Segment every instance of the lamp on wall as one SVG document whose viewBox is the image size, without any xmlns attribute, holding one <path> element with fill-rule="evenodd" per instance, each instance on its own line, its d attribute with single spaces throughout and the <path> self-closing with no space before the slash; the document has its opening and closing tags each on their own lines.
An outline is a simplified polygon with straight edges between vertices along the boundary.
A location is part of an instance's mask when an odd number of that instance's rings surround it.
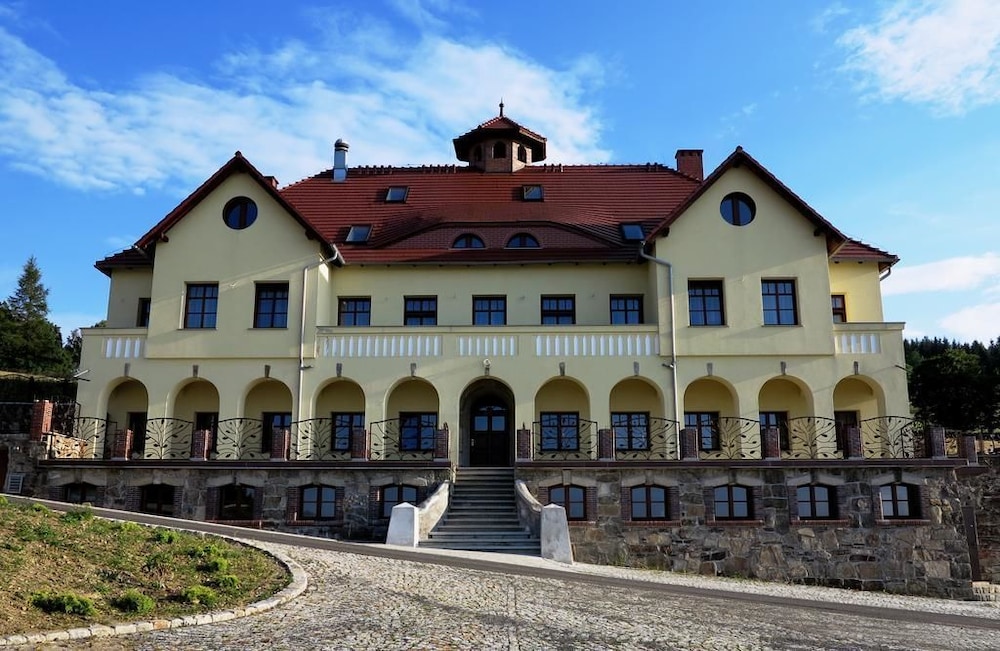
<svg viewBox="0 0 1000 651">
<path fill-rule="evenodd" d="M 485 358 L 482 363 L 485 375 L 488 376 L 490 375 L 491 364 L 491 360 L 489 358 Z"/>
</svg>

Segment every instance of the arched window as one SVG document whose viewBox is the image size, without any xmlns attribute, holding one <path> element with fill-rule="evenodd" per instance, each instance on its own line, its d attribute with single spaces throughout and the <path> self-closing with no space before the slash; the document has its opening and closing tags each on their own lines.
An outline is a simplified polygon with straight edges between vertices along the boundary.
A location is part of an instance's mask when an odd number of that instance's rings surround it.
<svg viewBox="0 0 1000 651">
<path fill-rule="evenodd" d="M 833 519 L 837 517 L 837 506 L 835 488 L 819 484 L 811 484 L 796 488 L 797 517 L 801 519 Z"/>
<path fill-rule="evenodd" d="M 479 162 L 483 160 L 483 150 L 481 145 L 476 145 L 473 151 L 473 157 L 474 161 Z"/>
<path fill-rule="evenodd" d="M 713 493 L 714 515 L 716 520 L 747 520 L 753 518 L 753 510 L 752 495 L 749 487 L 732 484 L 715 488 Z"/>
<path fill-rule="evenodd" d="M 903 483 L 894 483 L 879 487 L 879 496 L 881 504 L 882 519 L 916 519 L 921 517 L 919 495 L 919 490 L 917 486 Z"/>
<path fill-rule="evenodd" d="M 517 157 L 520 162 L 527 162 L 526 150 L 523 145 L 518 145 L 518 150 Z"/>
<path fill-rule="evenodd" d="M 304 520 L 329 520 L 336 519 L 337 515 L 336 502 L 337 492 L 335 487 L 326 485 L 311 485 L 302 487 L 300 496 L 299 517 Z"/>
<path fill-rule="evenodd" d="M 506 145 L 503 141 L 499 141 L 494 144 L 493 149 L 493 159 L 502 159 L 507 157 L 507 150 Z"/>
<path fill-rule="evenodd" d="M 461 249 L 469 248 L 474 249 L 480 249 L 485 248 L 484 242 L 478 235 L 467 233 L 459 236 L 455 239 L 452 245 L 452 248 Z"/>
<path fill-rule="evenodd" d="M 539 248 L 540 245 L 537 239 L 532 235 L 525 233 L 519 233 L 512 236 L 508 241 L 506 247 L 509 248 Z"/>
<path fill-rule="evenodd" d="M 586 488 L 573 485 L 565 485 L 563 486 L 556 486 L 549 489 L 549 499 L 550 503 L 559 505 L 565 509 L 568 520 L 587 520 L 587 511 Z"/>
<path fill-rule="evenodd" d="M 390 485 L 383 488 L 381 492 L 381 516 L 384 518 L 390 518 L 393 507 L 402 503 L 409 503 L 415 505 L 418 503 L 418 491 L 417 487 L 408 485 Z"/>
<path fill-rule="evenodd" d="M 220 520 L 252 520 L 254 516 L 254 510 L 256 494 L 256 489 L 252 486 L 241 484 L 230 484 L 220 487 L 218 511 Z"/>
<path fill-rule="evenodd" d="M 667 520 L 669 514 L 668 501 L 668 488 L 661 486 L 653 485 L 631 487 L 629 495 L 630 501 L 630 516 L 632 520 Z"/>
</svg>

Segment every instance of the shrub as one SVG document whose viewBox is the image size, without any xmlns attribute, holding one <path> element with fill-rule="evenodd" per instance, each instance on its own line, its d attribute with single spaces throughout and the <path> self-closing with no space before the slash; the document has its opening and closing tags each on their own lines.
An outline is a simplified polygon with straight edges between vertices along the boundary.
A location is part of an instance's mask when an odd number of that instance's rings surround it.
<svg viewBox="0 0 1000 651">
<path fill-rule="evenodd" d="M 162 529 L 158 529 L 153 532 L 152 540 L 155 542 L 169 544 L 173 543 L 178 539 L 178 535 L 176 531 Z"/>
<path fill-rule="evenodd" d="M 181 594 L 181 600 L 187 603 L 195 605 L 203 605 L 207 607 L 213 607 L 218 601 L 218 596 L 216 592 L 209 587 L 200 585 L 191 586 L 183 590 Z"/>
<path fill-rule="evenodd" d="M 118 597 L 112 600 L 112 606 L 123 612 L 143 614 L 152 611 L 155 606 L 155 601 L 150 597 L 136 590 L 132 589 L 127 591 Z"/>
<path fill-rule="evenodd" d="M 229 562 L 226 558 L 220 557 L 210 557 L 203 563 L 199 567 L 200 570 L 211 573 L 222 573 L 228 571 L 229 567 Z"/>
<path fill-rule="evenodd" d="M 60 613 L 73 614 L 85 617 L 94 615 L 96 611 L 93 602 L 89 598 L 70 593 L 55 594 L 51 593 L 34 593 L 31 598 L 32 605 L 48 613 Z"/>
<path fill-rule="evenodd" d="M 201 558 L 220 557 L 224 555 L 225 551 L 223 548 L 215 544 L 211 543 L 193 547 L 188 551 L 188 555 L 193 558 Z"/>
<path fill-rule="evenodd" d="M 37 513 L 50 513 L 50 509 L 46 506 L 42 504 L 35 503 L 31 505 L 31 510 Z"/>
<path fill-rule="evenodd" d="M 6 506 L 10 503 L 9 502 L 7 498 L 1 495 L 0 496 L 0 506 Z"/>
<path fill-rule="evenodd" d="M 214 586 L 221 590 L 226 591 L 237 590 L 240 586 L 240 582 L 237 576 L 230 574 L 224 574 L 224 575 L 217 576 L 213 582 Z"/>
<path fill-rule="evenodd" d="M 63 523 L 71 524 L 91 520 L 94 518 L 93 512 L 87 508 L 77 509 L 66 512 L 60 518 Z"/>
<path fill-rule="evenodd" d="M 165 570 L 171 563 L 172 559 L 170 555 L 164 552 L 159 552 L 149 555 L 144 564 L 144 568 L 149 572 L 157 572 Z"/>
</svg>

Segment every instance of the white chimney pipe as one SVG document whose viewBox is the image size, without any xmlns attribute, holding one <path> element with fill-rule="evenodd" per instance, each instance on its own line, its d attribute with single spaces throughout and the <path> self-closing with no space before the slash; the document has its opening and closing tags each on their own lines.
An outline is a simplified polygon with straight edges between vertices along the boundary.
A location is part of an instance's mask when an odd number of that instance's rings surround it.
<svg viewBox="0 0 1000 651">
<path fill-rule="evenodd" d="M 335 142 L 334 151 L 333 182 L 345 182 L 347 175 L 347 165 L 346 158 L 349 145 L 340 138 Z"/>
</svg>

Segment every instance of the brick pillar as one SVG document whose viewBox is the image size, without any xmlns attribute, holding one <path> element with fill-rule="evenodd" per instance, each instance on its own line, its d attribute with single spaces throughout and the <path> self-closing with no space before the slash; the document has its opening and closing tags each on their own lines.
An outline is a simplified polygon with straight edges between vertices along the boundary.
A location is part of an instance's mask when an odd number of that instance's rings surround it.
<svg viewBox="0 0 1000 651">
<path fill-rule="evenodd" d="M 863 458 L 862 438 L 860 428 L 856 427 L 846 427 L 846 447 L 845 454 L 848 459 L 859 459 Z"/>
<path fill-rule="evenodd" d="M 449 458 L 449 445 L 450 433 L 447 423 L 445 423 L 443 428 L 436 430 L 435 439 L 434 459 L 439 460 L 445 460 Z"/>
<path fill-rule="evenodd" d="M 32 407 L 31 421 L 29 434 L 32 441 L 41 441 L 45 435 L 51 432 L 51 425 L 52 419 L 53 405 L 49 400 L 35 401 Z"/>
<path fill-rule="evenodd" d="M 966 434 L 962 436 L 961 445 L 961 453 L 970 465 L 978 465 L 979 461 L 977 447 L 977 441 L 975 436 Z"/>
<path fill-rule="evenodd" d="M 290 430 L 287 428 L 278 428 L 273 431 L 271 444 L 270 459 L 273 461 L 287 461 L 289 456 L 290 436 Z"/>
<path fill-rule="evenodd" d="M 523 428 L 516 431 L 516 461 L 531 461 L 532 457 L 532 430 Z"/>
<path fill-rule="evenodd" d="M 930 428 L 927 434 L 926 447 L 926 452 L 927 456 L 933 459 L 942 459 L 947 458 L 946 441 L 945 432 L 944 428 L 935 426 Z"/>
<path fill-rule="evenodd" d="M 195 430 L 192 435 L 191 453 L 190 460 L 195 461 L 202 461 L 207 459 L 210 447 L 211 430 L 205 429 L 201 430 Z"/>
<path fill-rule="evenodd" d="M 606 461 L 613 461 L 615 457 L 613 429 L 598 429 L 598 452 L 599 460 Z"/>
<path fill-rule="evenodd" d="M 351 459 L 361 461 L 368 460 L 369 446 L 369 439 L 367 431 L 363 428 L 353 428 L 351 432 L 350 441 L 350 445 Z"/>
<path fill-rule="evenodd" d="M 781 459 L 780 440 L 779 430 L 774 427 L 767 427 L 762 434 L 763 440 L 763 450 L 765 459 Z"/>
<path fill-rule="evenodd" d="M 133 447 L 133 431 L 129 429 L 119 430 L 115 433 L 114 438 L 112 452 L 111 456 L 112 460 L 130 460 Z"/>
<path fill-rule="evenodd" d="M 697 460 L 700 458 L 700 450 L 698 432 L 696 428 L 683 428 L 680 435 L 681 455 L 681 459 L 686 461 Z"/>
</svg>

